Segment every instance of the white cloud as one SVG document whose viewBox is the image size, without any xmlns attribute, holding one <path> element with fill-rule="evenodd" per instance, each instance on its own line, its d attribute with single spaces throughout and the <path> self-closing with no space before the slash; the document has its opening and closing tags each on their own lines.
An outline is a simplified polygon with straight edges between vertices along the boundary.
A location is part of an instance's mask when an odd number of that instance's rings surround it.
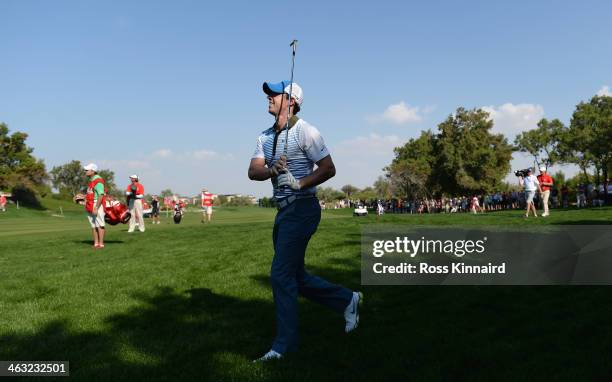
<svg viewBox="0 0 612 382">
<path fill-rule="evenodd" d="M 393 153 L 393 149 L 403 143 L 401 139 L 396 135 L 382 136 L 372 132 L 368 137 L 360 136 L 341 142 L 335 146 L 333 152 L 339 152 L 351 154 L 355 154 L 359 153 L 363 157 L 367 157 L 373 155 L 377 155 L 386 154 L 390 152 Z"/>
<path fill-rule="evenodd" d="M 597 92 L 597 96 L 607 96 L 612 97 L 612 93 L 610 90 L 609 86 L 605 85 Z"/>
<path fill-rule="evenodd" d="M 198 160 L 202 160 L 214 158 L 218 156 L 218 154 L 214 151 L 203 149 L 202 150 L 198 150 L 188 153 L 188 156 L 194 159 Z"/>
<path fill-rule="evenodd" d="M 167 158 L 171 156 L 172 156 L 172 151 L 169 149 L 162 148 L 153 152 L 152 156 L 158 158 Z"/>
<path fill-rule="evenodd" d="M 394 157 L 394 153 L 393 149 L 404 144 L 406 140 L 394 135 L 383 136 L 375 133 L 372 133 L 367 136 L 358 136 L 341 142 L 335 145 L 331 149 L 331 154 L 337 169 L 336 176 L 324 185 L 339 188 L 346 184 L 351 184 L 358 187 L 362 187 L 371 186 L 378 176 L 383 174 L 382 168 L 388 165 Z"/>
<path fill-rule="evenodd" d="M 400 103 L 389 105 L 382 114 L 368 117 L 367 119 L 372 123 L 389 122 L 399 125 L 414 123 L 422 120 L 421 112 L 419 107 L 414 107 L 407 105 L 404 101 L 398 102 Z M 431 111 L 431 108 L 427 109 Z"/>
<path fill-rule="evenodd" d="M 481 108 L 488 112 L 494 123 L 493 132 L 502 133 L 512 142 L 517 134 L 537 127 L 537 123 L 544 117 L 544 110 L 542 106 L 537 104 L 518 104 L 506 103 L 499 106 L 485 106 Z"/>
<path fill-rule="evenodd" d="M 140 178 L 145 187 L 146 193 L 158 193 L 164 189 L 169 188 L 182 195 L 195 195 L 204 186 L 218 193 L 250 193 L 262 196 L 270 194 L 269 182 L 253 182 L 247 178 L 244 162 L 235 160 L 234 154 L 227 152 L 219 152 L 207 149 L 186 150 L 162 148 L 143 154 L 105 160 L 93 160 L 100 168 L 112 170 L 115 174 L 115 182 L 120 188 L 127 185 L 129 175 L 136 173 Z"/>
</svg>

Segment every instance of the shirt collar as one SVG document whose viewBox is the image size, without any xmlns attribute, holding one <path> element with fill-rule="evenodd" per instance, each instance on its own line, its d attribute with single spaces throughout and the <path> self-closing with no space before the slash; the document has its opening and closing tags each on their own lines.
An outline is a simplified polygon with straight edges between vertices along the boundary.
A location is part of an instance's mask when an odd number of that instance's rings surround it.
<svg viewBox="0 0 612 382">
<path fill-rule="evenodd" d="M 293 115 L 289 120 L 289 129 L 290 129 L 299 121 L 299 117 L 295 115 Z M 275 125 L 273 125 L 272 128 L 273 131 L 276 132 Z M 285 126 L 283 126 L 283 127 L 279 132 L 279 133 L 285 130 Z"/>
</svg>

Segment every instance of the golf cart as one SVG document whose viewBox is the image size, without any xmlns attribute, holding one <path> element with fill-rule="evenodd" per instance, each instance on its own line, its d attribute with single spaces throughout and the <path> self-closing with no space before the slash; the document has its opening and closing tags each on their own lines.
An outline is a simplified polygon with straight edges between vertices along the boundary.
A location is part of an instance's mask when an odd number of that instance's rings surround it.
<svg viewBox="0 0 612 382">
<path fill-rule="evenodd" d="M 366 207 L 362 205 L 358 205 L 354 210 L 353 216 L 367 216 L 368 214 L 367 208 Z"/>
</svg>

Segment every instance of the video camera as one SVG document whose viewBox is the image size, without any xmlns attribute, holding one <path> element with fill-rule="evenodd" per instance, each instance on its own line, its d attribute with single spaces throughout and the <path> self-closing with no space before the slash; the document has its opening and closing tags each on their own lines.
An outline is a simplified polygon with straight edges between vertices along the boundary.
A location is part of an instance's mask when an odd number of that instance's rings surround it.
<svg viewBox="0 0 612 382">
<path fill-rule="evenodd" d="M 520 177 L 527 177 L 530 170 L 531 169 L 523 169 L 515 171 L 515 176 Z"/>
</svg>

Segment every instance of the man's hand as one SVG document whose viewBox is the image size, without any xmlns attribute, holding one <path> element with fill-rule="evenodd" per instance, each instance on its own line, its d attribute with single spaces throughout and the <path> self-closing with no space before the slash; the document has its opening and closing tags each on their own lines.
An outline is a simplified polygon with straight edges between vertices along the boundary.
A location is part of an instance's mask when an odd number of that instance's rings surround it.
<svg viewBox="0 0 612 382">
<path fill-rule="evenodd" d="M 286 162 L 283 162 L 281 158 L 278 161 L 273 164 L 270 168 L 270 172 L 272 177 L 277 176 L 282 173 L 286 170 Z"/>
<path fill-rule="evenodd" d="M 272 177 L 278 176 L 280 174 L 284 173 L 287 169 L 287 163 L 285 155 L 281 155 L 281 156 L 272 166 L 269 170 Z"/>
<path fill-rule="evenodd" d="M 283 173 L 279 175 L 277 180 L 278 182 L 278 187 L 288 186 L 289 187 L 294 190 L 298 190 L 302 187 L 301 186 L 298 180 L 287 170 Z"/>
</svg>

